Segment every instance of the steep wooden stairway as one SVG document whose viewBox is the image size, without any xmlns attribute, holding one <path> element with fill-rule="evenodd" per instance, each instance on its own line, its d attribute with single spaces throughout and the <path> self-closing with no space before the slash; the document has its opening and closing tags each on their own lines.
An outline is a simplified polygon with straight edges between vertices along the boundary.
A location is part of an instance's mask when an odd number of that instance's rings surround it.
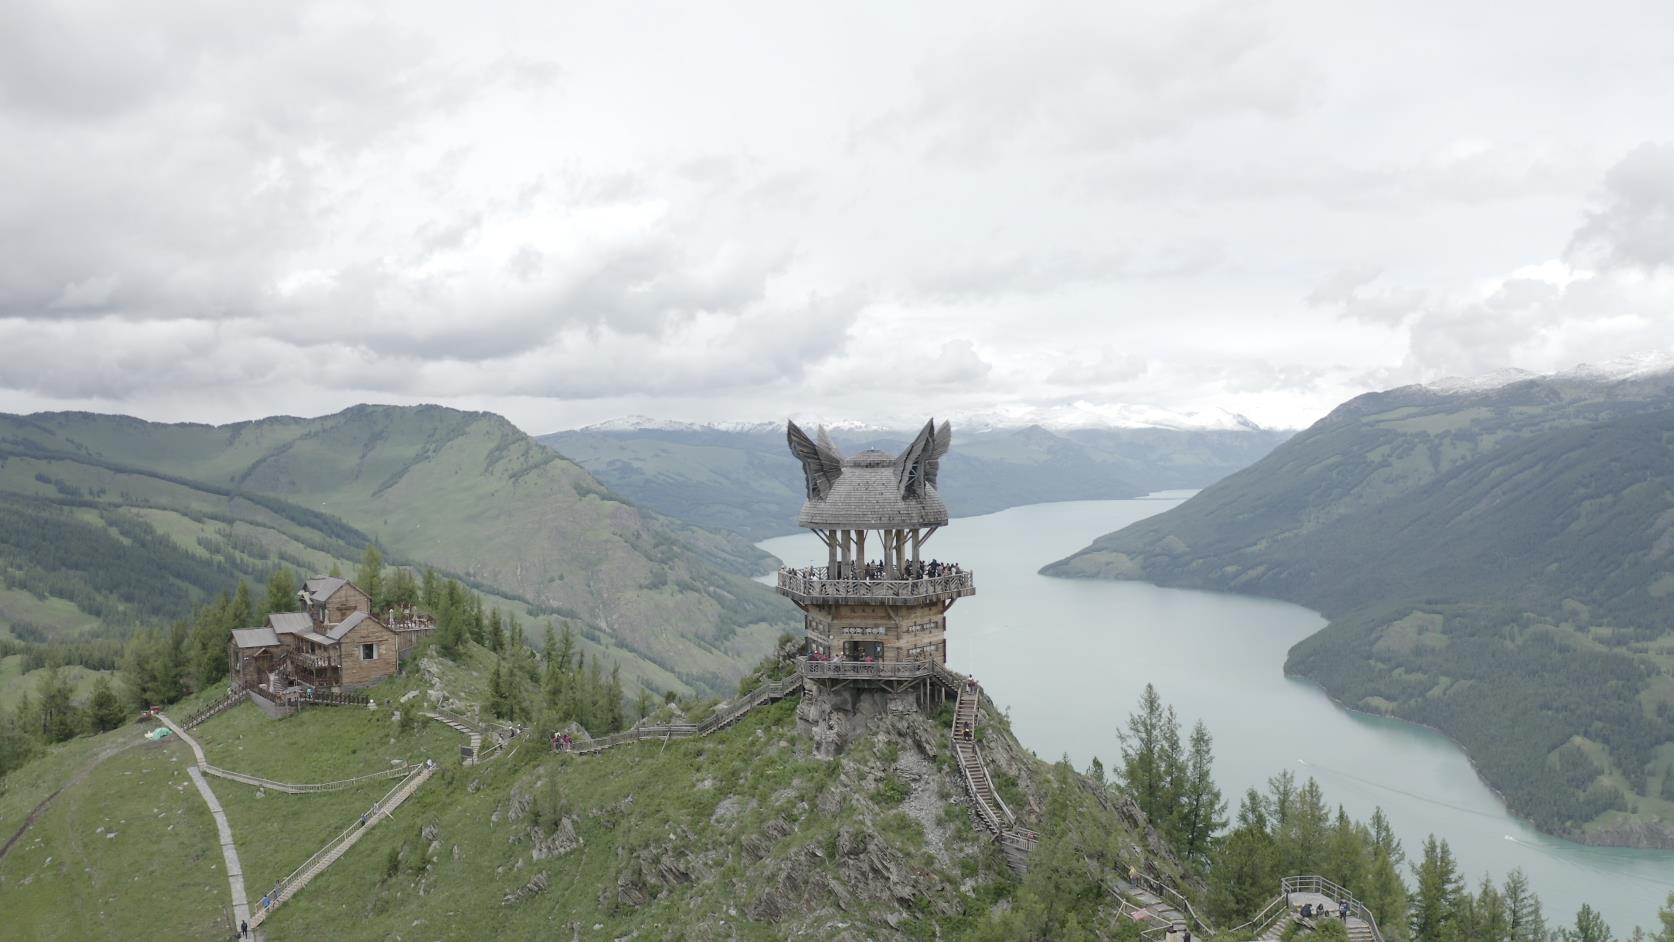
<svg viewBox="0 0 1674 942">
<path fill-rule="evenodd" d="M 993 835 L 1010 867 L 1018 873 L 1026 872 L 1029 856 L 1038 842 L 1037 833 L 1019 825 L 1014 814 L 996 790 L 975 738 L 979 716 L 980 686 L 974 681 L 948 671 L 949 678 L 957 688 L 958 698 L 950 731 L 953 754 L 961 770 L 977 821 Z"/>
</svg>

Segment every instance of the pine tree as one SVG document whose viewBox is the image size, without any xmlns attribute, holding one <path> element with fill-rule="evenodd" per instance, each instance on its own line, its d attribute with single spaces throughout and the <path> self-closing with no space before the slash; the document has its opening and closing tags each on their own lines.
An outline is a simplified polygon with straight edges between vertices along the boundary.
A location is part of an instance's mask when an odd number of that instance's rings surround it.
<svg viewBox="0 0 1674 942">
<path fill-rule="evenodd" d="M 227 611 L 225 624 L 232 628 L 242 628 L 249 627 L 255 623 L 255 614 L 249 584 L 241 578 L 234 596 Z"/>
<path fill-rule="evenodd" d="M 1189 862 L 1206 865 L 1214 837 L 1227 823 L 1224 817 L 1226 804 L 1213 778 L 1213 739 L 1204 723 L 1198 720 L 1192 731 L 1179 804 L 1180 826 L 1180 853 Z"/>
<path fill-rule="evenodd" d="M 382 555 L 375 545 L 369 544 L 364 551 L 360 567 L 357 573 L 356 584 L 370 597 L 373 612 L 382 612 L 388 602 L 384 590 L 383 570 L 384 566 Z"/>
<path fill-rule="evenodd" d="M 607 732 L 616 732 L 622 730 L 625 726 L 623 711 L 625 698 L 620 677 L 619 665 L 613 663 L 604 695 L 606 727 Z"/>
<path fill-rule="evenodd" d="M 1507 912 L 1509 942 L 1545 942 L 1548 932 L 1538 897 L 1530 890 L 1526 876 L 1520 868 L 1515 868 L 1506 875 L 1502 894 Z"/>
<path fill-rule="evenodd" d="M 288 567 L 280 567 L 270 576 L 264 606 L 266 614 L 295 611 L 297 586 L 294 573 Z"/>
<path fill-rule="evenodd" d="M 1674 942 L 1674 892 L 1670 892 L 1663 906 L 1659 911 L 1658 918 L 1661 925 L 1659 930 L 1652 938 L 1653 942 Z"/>
<path fill-rule="evenodd" d="M 510 699 L 505 680 L 505 672 L 502 663 L 502 658 L 497 657 L 494 666 L 490 680 L 489 696 L 491 713 L 498 718 L 511 718 L 512 714 Z"/>
<path fill-rule="evenodd" d="M 500 652 L 506 650 L 506 639 L 499 608 L 491 611 L 489 618 L 486 639 L 486 645 L 491 651 Z"/>
<path fill-rule="evenodd" d="M 1121 783 L 1154 825 L 1174 837 L 1177 824 L 1177 790 L 1183 778 L 1178 719 L 1172 708 L 1165 706 L 1154 686 L 1148 683 L 1142 693 L 1138 712 L 1130 715 L 1126 729 L 1118 730 L 1123 762 Z"/>
<path fill-rule="evenodd" d="M 1467 937 L 1485 942 L 1509 942 L 1509 921 L 1504 898 L 1489 876 L 1485 874 L 1480 885 L 1471 910 L 1467 932 Z"/>
<path fill-rule="evenodd" d="M 108 675 L 101 674 L 95 682 L 90 698 L 88 711 L 92 727 L 95 731 L 102 732 L 117 728 L 123 723 L 126 717 L 126 711 L 112 688 Z"/>
<path fill-rule="evenodd" d="M 1416 886 L 1409 922 L 1413 939 L 1442 942 L 1454 938 L 1453 930 L 1457 919 L 1462 885 L 1451 851 L 1445 839 L 1438 840 L 1432 833 L 1425 841 L 1422 861 L 1414 867 Z"/>
<path fill-rule="evenodd" d="M 1574 927 L 1560 930 L 1564 942 L 1614 942 L 1614 937 L 1608 925 L 1600 914 L 1584 903 L 1577 913 Z"/>
<path fill-rule="evenodd" d="M 1367 863 L 1366 854 L 1370 841 L 1369 833 L 1355 825 L 1343 807 L 1339 805 L 1334 825 L 1327 840 L 1324 873 L 1328 878 L 1355 892 L 1363 892 Z"/>
<path fill-rule="evenodd" d="M 1362 900 L 1384 932 L 1387 940 L 1391 942 L 1406 931 L 1405 918 L 1409 905 L 1408 892 L 1402 880 L 1396 860 L 1392 858 L 1390 846 L 1377 843 L 1374 835 L 1371 862 L 1369 866 L 1365 889 L 1360 895 Z M 1397 841 L 1394 850 L 1399 853 Z"/>
<path fill-rule="evenodd" d="M 1266 802 L 1255 789 L 1250 789 L 1242 800 L 1234 828 L 1215 851 L 1213 863 L 1209 870 L 1209 906 L 1213 919 L 1222 924 L 1232 924 L 1253 916 L 1272 896 L 1280 878 L 1278 854 L 1266 810 Z"/>
<path fill-rule="evenodd" d="M 438 578 L 433 568 L 426 567 L 422 579 L 421 601 L 424 607 L 434 614 L 442 603 L 442 596 Z"/>
<path fill-rule="evenodd" d="M 51 743 L 63 742 L 80 734 L 87 729 L 86 719 L 73 701 L 73 690 L 64 674 L 57 666 L 46 670 L 37 682 L 36 695 L 38 700 L 40 737 Z"/>
</svg>

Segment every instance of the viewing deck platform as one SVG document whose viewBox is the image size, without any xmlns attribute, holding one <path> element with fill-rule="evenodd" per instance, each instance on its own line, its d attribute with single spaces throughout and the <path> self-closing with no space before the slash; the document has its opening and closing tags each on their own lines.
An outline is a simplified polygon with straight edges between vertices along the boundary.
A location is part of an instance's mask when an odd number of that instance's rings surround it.
<svg viewBox="0 0 1674 942">
<path fill-rule="evenodd" d="M 917 605 L 962 598 L 975 594 L 973 573 L 964 571 L 914 579 L 881 579 L 825 578 L 819 569 L 811 575 L 804 570 L 782 569 L 778 572 L 777 590 L 799 604 L 850 604 Z"/>
<path fill-rule="evenodd" d="M 938 665 L 930 661 L 873 662 L 835 660 L 813 660 L 803 657 L 797 659 L 798 672 L 805 677 L 819 679 L 877 678 L 882 679 L 912 679 L 927 676 L 937 672 Z"/>
</svg>

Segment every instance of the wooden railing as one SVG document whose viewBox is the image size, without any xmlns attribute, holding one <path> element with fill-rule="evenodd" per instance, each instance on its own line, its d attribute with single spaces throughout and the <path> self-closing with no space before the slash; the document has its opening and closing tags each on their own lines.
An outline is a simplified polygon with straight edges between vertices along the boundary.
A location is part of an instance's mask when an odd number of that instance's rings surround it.
<svg viewBox="0 0 1674 942">
<path fill-rule="evenodd" d="M 1245 923 L 1227 930 L 1225 934 L 1228 938 L 1238 939 L 1248 937 L 1254 938 L 1263 935 L 1283 916 L 1288 912 L 1285 895 L 1281 894 L 1276 896 L 1254 917 Z"/>
<path fill-rule="evenodd" d="M 693 738 L 707 735 L 733 723 L 762 702 L 780 699 L 801 686 L 801 676 L 793 676 L 764 682 L 739 698 L 724 709 L 712 715 L 701 723 L 642 725 L 617 733 L 576 742 L 570 751 L 580 753 L 592 753 L 630 742 Z"/>
<path fill-rule="evenodd" d="M 181 724 L 183 729 L 191 729 L 235 705 L 245 699 L 247 692 L 246 686 L 240 682 L 233 685 L 227 696 L 198 711 Z"/>
<path fill-rule="evenodd" d="M 362 783 L 379 779 L 408 776 L 417 768 L 417 763 L 400 766 L 347 779 L 321 783 L 285 783 L 207 765 L 202 768 L 205 773 L 236 782 L 290 794 L 326 792 L 350 788 Z"/>
<path fill-rule="evenodd" d="M 836 660 L 813 660 L 803 657 L 797 659 L 798 671 L 802 676 L 819 679 L 832 679 L 854 677 L 894 679 L 909 679 L 933 674 L 937 665 L 931 660 L 895 662 L 871 662 Z"/>
<path fill-rule="evenodd" d="M 973 572 L 964 571 L 916 579 L 881 579 L 825 578 L 819 569 L 811 575 L 797 569 L 781 569 L 778 574 L 778 589 L 800 600 L 821 600 L 860 601 L 878 603 L 925 601 L 938 597 L 974 594 Z"/>
<path fill-rule="evenodd" d="M 1171 900 L 1177 905 L 1178 910 L 1190 919 L 1204 935 L 1214 935 L 1216 930 L 1198 915 L 1189 899 L 1174 888 L 1136 867 L 1133 874 L 1133 882 L 1160 898 Z M 1129 844 L 1131 849 L 1142 863 L 1144 860 L 1143 854 L 1136 845 Z"/>
<path fill-rule="evenodd" d="M 1345 888 L 1328 879 L 1318 875 L 1299 875 L 1286 877 L 1281 880 L 1281 892 L 1283 896 L 1292 893 L 1318 893 L 1338 901 L 1346 900 L 1349 904 L 1349 910 L 1352 915 L 1366 922 L 1377 942 L 1384 942 L 1383 936 L 1374 916 L 1366 906 Z"/>
</svg>

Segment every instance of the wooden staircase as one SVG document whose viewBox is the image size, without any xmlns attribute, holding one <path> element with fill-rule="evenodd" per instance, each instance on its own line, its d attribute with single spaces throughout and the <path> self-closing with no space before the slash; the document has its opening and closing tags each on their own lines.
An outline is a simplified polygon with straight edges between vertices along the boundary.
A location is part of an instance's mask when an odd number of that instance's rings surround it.
<svg viewBox="0 0 1674 942">
<path fill-rule="evenodd" d="M 978 822 L 993 835 L 1011 869 L 1020 874 L 1026 871 L 1029 857 L 1038 842 L 1036 833 L 1019 825 L 1014 815 L 997 791 L 975 740 L 981 689 L 972 680 L 954 675 L 958 696 L 950 731 L 954 756 L 960 768 L 973 804 L 973 812 Z"/>
<path fill-rule="evenodd" d="M 248 695 L 247 688 L 242 685 L 235 685 L 228 695 L 194 714 L 181 724 L 181 728 L 189 730 L 224 712 L 239 703 L 244 701 Z"/>
<path fill-rule="evenodd" d="M 431 777 L 435 767 L 428 762 L 418 766 L 413 773 L 372 806 L 377 810 L 369 814 L 332 839 L 302 865 L 281 881 L 276 899 L 272 896 L 265 897 L 265 904 L 259 905 L 250 918 L 250 927 L 254 929 L 262 924 L 276 908 L 292 898 L 342 856 L 373 827 L 387 817 Z"/>
<path fill-rule="evenodd" d="M 420 714 L 444 724 L 468 737 L 470 752 L 470 758 L 465 761 L 465 765 L 474 765 L 481 751 L 482 731 L 472 726 L 463 720 L 453 715 L 440 712 L 427 712 Z"/>
</svg>

